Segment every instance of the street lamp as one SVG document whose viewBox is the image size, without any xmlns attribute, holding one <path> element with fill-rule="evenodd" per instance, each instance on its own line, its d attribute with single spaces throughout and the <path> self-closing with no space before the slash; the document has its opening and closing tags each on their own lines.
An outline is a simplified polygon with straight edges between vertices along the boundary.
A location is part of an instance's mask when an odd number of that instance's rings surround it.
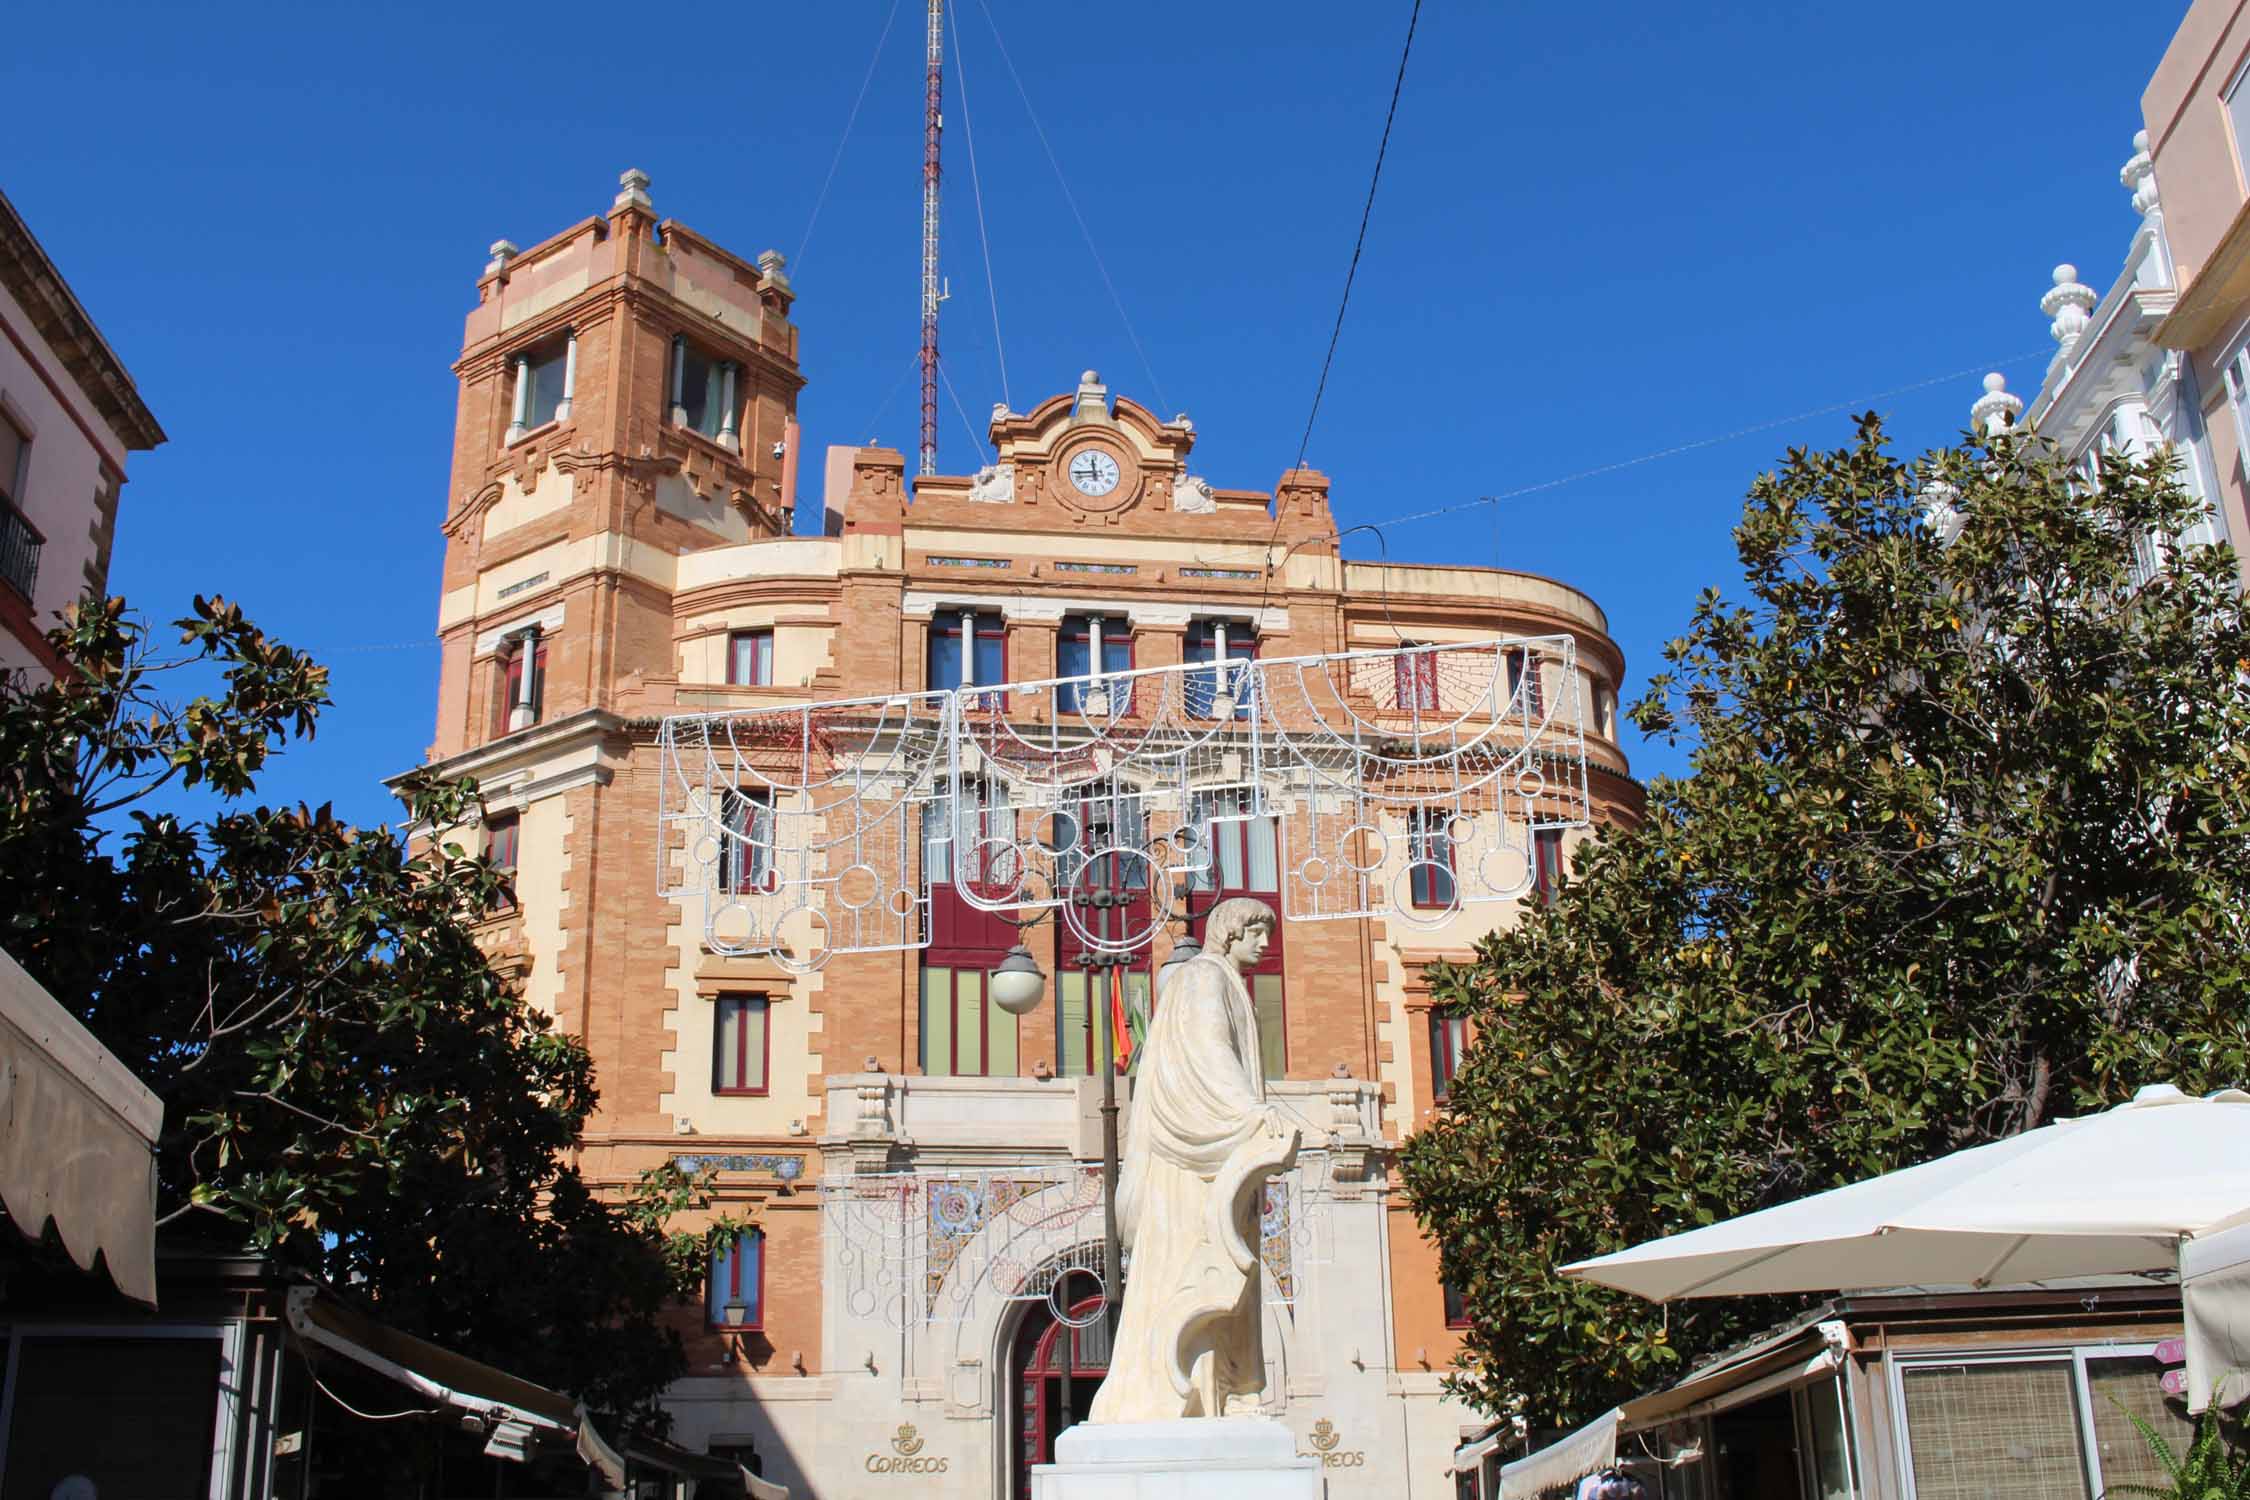
<svg viewBox="0 0 2250 1500">
<path fill-rule="evenodd" d="M 989 975 L 989 988 L 992 1001 L 1008 1014 L 1020 1016 L 1036 1008 L 1046 991 L 1046 977 L 1025 945 L 1019 943 L 1011 948 Z"/>
<path fill-rule="evenodd" d="M 1155 980 L 1155 993 L 1159 998 L 1167 981 L 1175 971 L 1201 952 L 1200 944 L 1192 933 L 1185 933 L 1172 947 L 1166 960 L 1158 968 Z"/>
</svg>

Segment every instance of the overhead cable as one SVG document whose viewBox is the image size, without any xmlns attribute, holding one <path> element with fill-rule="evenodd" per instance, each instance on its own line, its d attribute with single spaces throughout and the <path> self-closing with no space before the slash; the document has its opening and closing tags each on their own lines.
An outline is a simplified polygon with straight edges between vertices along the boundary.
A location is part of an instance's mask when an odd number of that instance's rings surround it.
<svg viewBox="0 0 2250 1500">
<path fill-rule="evenodd" d="M 1331 335 L 1295 464 L 1296 469 L 1303 465 L 1348 306 L 1365 242 L 1416 30 L 1421 0 L 1413 0 L 1405 41 L 1403 45 L 1355 242 Z"/>
<path fill-rule="evenodd" d="M 797 275 L 802 276 L 804 255 L 821 210 L 836 175 L 858 115 L 863 104 L 901 1 L 893 0 L 878 38 L 865 75 L 848 117 L 833 158 L 816 200 L 792 264 L 792 269 Z"/>
<path fill-rule="evenodd" d="M 1169 410 L 1170 406 L 1097 247 L 1048 136 L 1001 36 L 986 0 L 978 1 L 1008 72 L 1021 98 L 1080 232 L 1161 408 Z"/>
<path fill-rule="evenodd" d="M 947 14 L 954 33 L 954 71 L 960 94 L 963 125 L 968 151 L 972 189 L 995 339 L 995 353 L 1004 402 L 1012 403 L 1008 383 L 992 259 L 984 212 L 965 73 L 964 58 L 956 7 Z"/>
</svg>

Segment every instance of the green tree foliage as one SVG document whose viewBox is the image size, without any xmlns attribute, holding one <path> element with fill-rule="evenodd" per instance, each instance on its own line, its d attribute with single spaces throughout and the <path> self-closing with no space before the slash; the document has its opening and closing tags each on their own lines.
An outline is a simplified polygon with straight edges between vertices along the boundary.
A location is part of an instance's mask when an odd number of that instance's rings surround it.
<svg viewBox="0 0 2250 1500">
<path fill-rule="evenodd" d="M 653 1399 L 685 1366 L 680 1340 L 659 1315 L 693 1283 L 696 1237 L 667 1234 L 672 1213 L 704 1206 L 699 1184 L 660 1172 L 623 1206 L 597 1198 L 567 1159 L 597 1096 L 589 1055 L 497 976 L 476 943 L 476 922 L 511 899 L 503 871 L 435 841 L 411 848 L 389 830 L 356 828 L 321 809 L 253 806 L 249 801 L 268 756 L 311 733 L 328 698 L 326 668 L 258 631 L 231 603 L 199 599 L 180 627 L 184 653 L 161 659 L 120 600 L 83 602 L 51 636 L 67 667 L 54 685 L 0 687 L 0 942 L 164 1101 L 158 1216 L 166 1234 L 251 1246 L 368 1300 L 385 1320 L 639 1422 L 658 1421 Z M 409 826 L 445 829 L 476 815 L 475 785 L 416 773 L 402 789 Z M 215 688 L 180 707 L 159 691 L 185 673 Z M 218 810 L 193 820 L 161 807 L 193 791 Z"/>
<path fill-rule="evenodd" d="M 1476 1035 L 1446 1114 L 1405 1149 L 1406 1188 L 1474 1317 L 1457 1387 L 1543 1427 L 1582 1420 L 1783 1312 L 1776 1302 L 1685 1302 L 1666 1310 L 1555 1277 L 1553 1266 L 1777 1203 L 2125 1099 L 2137 1085 L 2166 1080 L 2194 1092 L 2250 1080 L 2250 685 L 2250 632 L 2230 550 L 2148 543 L 2190 526 L 2197 511 L 2162 465 L 2111 461 L 2091 492 L 2024 441 L 1895 461 L 1870 415 L 1851 449 L 1790 455 L 1752 488 L 1736 536 L 1747 602 L 1707 592 L 1632 716 L 1647 732 L 1691 744 L 1691 775 L 1651 783 L 1645 822 L 1586 845 L 1558 903 L 1481 942 L 1475 962 L 1439 975 L 1433 993 L 1468 1014 Z"/>
</svg>

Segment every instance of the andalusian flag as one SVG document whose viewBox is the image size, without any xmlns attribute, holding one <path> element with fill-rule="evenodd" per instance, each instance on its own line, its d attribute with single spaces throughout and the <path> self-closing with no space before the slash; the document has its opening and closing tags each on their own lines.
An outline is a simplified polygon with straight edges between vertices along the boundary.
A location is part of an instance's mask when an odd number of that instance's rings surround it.
<svg viewBox="0 0 2250 1500">
<path fill-rule="evenodd" d="M 1109 970 L 1112 976 L 1111 1013 L 1111 1026 L 1116 1068 L 1121 1071 L 1128 1069 L 1133 1048 L 1133 1036 L 1124 993 L 1122 965 L 1111 965 Z"/>
</svg>

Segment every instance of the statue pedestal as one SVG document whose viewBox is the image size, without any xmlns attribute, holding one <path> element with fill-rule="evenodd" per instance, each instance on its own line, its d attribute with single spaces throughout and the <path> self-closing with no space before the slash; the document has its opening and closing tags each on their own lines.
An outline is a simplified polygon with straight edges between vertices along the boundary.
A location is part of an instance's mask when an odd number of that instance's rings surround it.
<svg viewBox="0 0 2250 1500">
<path fill-rule="evenodd" d="M 1249 1417 L 1108 1424 L 1077 1424 L 1059 1437 L 1055 1445 L 1057 1462 L 1032 1469 L 1032 1500 L 1316 1500 L 1321 1493 L 1318 1460 L 1297 1456 L 1294 1436 L 1279 1420 Z"/>
</svg>

